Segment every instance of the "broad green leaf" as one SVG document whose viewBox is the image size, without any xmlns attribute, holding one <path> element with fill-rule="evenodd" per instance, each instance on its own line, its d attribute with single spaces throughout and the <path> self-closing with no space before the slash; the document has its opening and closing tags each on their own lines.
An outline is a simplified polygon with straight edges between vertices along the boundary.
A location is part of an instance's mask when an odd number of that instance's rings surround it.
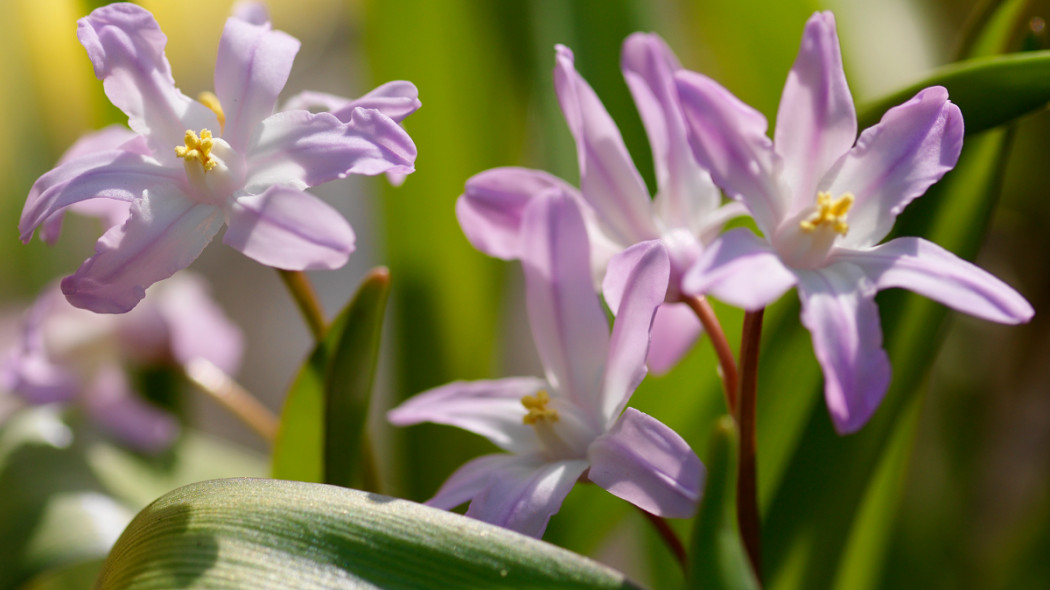
<svg viewBox="0 0 1050 590">
<path fill-rule="evenodd" d="M 351 328 L 356 335 L 376 321 L 381 322 L 382 309 L 375 309 L 375 291 L 380 287 L 385 292 L 387 278 L 375 278 L 380 275 L 386 277 L 385 270 L 377 270 L 367 275 L 355 295 L 330 325 L 323 341 L 317 344 L 299 371 L 286 396 L 273 452 L 272 475 L 277 478 L 311 482 L 323 482 L 325 475 L 325 425 L 326 386 L 332 367 L 332 359 L 344 345 L 343 355 L 359 353 L 369 355 L 366 361 L 374 364 L 375 352 L 360 348 L 355 353 L 353 335 L 343 344 L 344 333 Z M 359 387 L 351 379 L 345 379 L 345 387 Z M 350 328 L 350 318 L 355 318 L 355 327 Z M 371 317 L 378 311 L 379 318 Z"/>
<path fill-rule="evenodd" d="M 380 339 L 390 284 L 389 272 L 384 267 L 374 270 L 365 278 L 348 307 L 342 333 L 332 352 L 325 384 L 324 439 L 324 483 L 361 488 L 366 481 L 365 490 L 374 491 L 376 484 L 369 449 L 365 440 L 365 426 L 379 351 Z"/>
<path fill-rule="evenodd" d="M 962 111 L 968 136 L 1002 125 L 1040 108 L 1050 101 L 1050 49 L 1002 56 L 979 58 L 950 65 L 937 71 L 918 83 L 875 101 L 859 109 L 860 128 L 865 128 L 877 122 L 885 111 L 910 99 L 921 89 L 935 85 L 946 87 L 952 100 Z"/>
<path fill-rule="evenodd" d="M 735 512 L 736 482 L 736 471 L 738 447 L 736 427 L 731 417 L 725 416 L 718 421 L 710 441 L 706 463 L 707 473 L 704 495 L 694 522 L 694 529 L 690 549 L 690 561 L 688 587 L 707 590 L 733 589 L 738 590 L 755 590 L 760 587 L 755 579 L 738 529 Z"/>
<path fill-rule="evenodd" d="M 402 500 L 329 485 L 273 480 L 231 479 L 202 482 L 178 489 L 155 501 L 134 519 L 111 551 L 95 587 L 99 589 L 148 590 L 180 587 L 309 589 L 358 587 L 391 589 L 472 588 L 635 588 L 619 572 L 562 549 L 473 519 Z"/>
</svg>

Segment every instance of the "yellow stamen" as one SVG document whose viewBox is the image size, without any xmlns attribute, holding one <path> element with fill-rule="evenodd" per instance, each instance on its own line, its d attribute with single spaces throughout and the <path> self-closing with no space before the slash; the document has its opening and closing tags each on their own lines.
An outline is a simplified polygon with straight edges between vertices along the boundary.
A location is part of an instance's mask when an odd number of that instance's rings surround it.
<svg viewBox="0 0 1050 590">
<path fill-rule="evenodd" d="M 826 192 L 819 192 L 817 196 L 817 210 L 807 218 L 800 222 L 801 229 L 807 232 L 813 232 L 820 226 L 830 226 L 836 233 L 845 236 L 849 228 L 846 217 L 854 201 L 854 196 L 847 192 L 837 199 L 832 199 L 831 194 Z"/>
<path fill-rule="evenodd" d="M 540 421 L 554 422 L 558 421 L 559 417 L 557 410 L 546 407 L 550 400 L 548 393 L 544 390 L 539 390 L 535 396 L 527 395 L 521 398 L 521 403 L 529 411 L 523 418 L 523 423 L 529 425 L 533 425 Z"/>
<path fill-rule="evenodd" d="M 220 132 L 224 131 L 225 117 L 221 104 L 217 96 L 213 92 L 203 91 L 198 96 L 198 101 L 215 113 L 218 119 L 220 126 Z"/>
<path fill-rule="evenodd" d="M 185 136 L 185 146 L 176 146 L 175 150 L 177 157 L 187 159 L 185 160 L 196 159 L 200 161 L 205 171 L 210 171 L 218 164 L 211 155 L 211 150 L 214 144 L 210 130 L 206 129 L 202 129 L 199 136 L 191 130 L 187 130 Z"/>
</svg>

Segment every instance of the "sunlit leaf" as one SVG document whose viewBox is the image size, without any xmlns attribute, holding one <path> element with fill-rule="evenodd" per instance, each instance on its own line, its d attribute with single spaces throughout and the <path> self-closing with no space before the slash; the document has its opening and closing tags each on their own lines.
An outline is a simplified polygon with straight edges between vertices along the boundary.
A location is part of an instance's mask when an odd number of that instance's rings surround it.
<svg viewBox="0 0 1050 590">
<path fill-rule="evenodd" d="M 154 502 L 136 517 L 118 541 L 105 564 L 96 587 L 100 589 L 167 589 L 176 587 L 305 589 L 361 587 L 390 589 L 465 588 L 634 588 L 617 572 L 565 550 L 469 518 L 401 500 L 328 485 L 271 480 L 232 479 L 203 482 L 175 490 Z"/>
</svg>

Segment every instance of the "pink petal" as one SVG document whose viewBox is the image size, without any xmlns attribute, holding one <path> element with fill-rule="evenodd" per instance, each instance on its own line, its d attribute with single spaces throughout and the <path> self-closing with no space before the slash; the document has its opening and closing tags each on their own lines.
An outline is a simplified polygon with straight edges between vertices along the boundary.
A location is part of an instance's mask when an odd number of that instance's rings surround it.
<svg viewBox="0 0 1050 590">
<path fill-rule="evenodd" d="M 770 140 L 766 135 L 767 123 L 763 115 L 738 99 L 727 90 L 706 76 L 683 69 L 674 75 L 692 152 L 701 166 L 708 170 L 714 182 L 732 196 L 741 200 L 746 204 L 763 233 L 770 235 L 784 217 L 787 204 L 777 177 L 781 164 Z"/>
<path fill-rule="evenodd" d="M 904 288 L 921 294 L 959 311 L 994 322 L 1015 324 L 1029 321 L 1035 313 L 1032 306 L 1016 291 L 986 271 L 927 240 L 913 237 L 902 237 L 864 251 L 846 251 L 836 254 L 835 259 L 846 261 L 861 268 L 879 289 Z"/>
<path fill-rule="evenodd" d="M 263 265 L 289 270 L 333 269 L 343 267 L 354 248 L 354 233 L 345 218 L 331 206 L 311 194 L 283 186 L 273 186 L 260 195 L 248 195 L 235 198 L 227 209 L 228 229 L 222 241 Z"/>
<path fill-rule="evenodd" d="M 167 39 L 148 10 L 129 3 L 118 3 L 100 7 L 78 22 L 78 37 L 86 49 L 98 78 L 103 80 L 106 93 L 112 103 L 128 115 L 130 128 L 148 139 L 156 157 L 167 163 L 175 163 L 174 146 L 183 145 L 185 130 L 206 128 L 218 130 L 217 119 L 212 111 L 181 93 L 175 86 L 164 51 Z"/>
<path fill-rule="evenodd" d="M 449 510 L 469 501 L 482 492 L 489 484 L 491 478 L 501 471 L 512 470 L 518 465 L 524 462 L 535 463 L 534 459 L 524 459 L 520 456 L 503 453 L 498 453 L 478 457 L 469 461 L 456 470 L 442 485 L 435 495 L 424 504 L 441 509 Z"/>
<path fill-rule="evenodd" d="M 330 112 L 342 121 L 348 121 L 355 108 L 376 109 L 399 124 L 421 106 L 415 85 L 407 81 L 393 81 L 381 85 L 360 98 L 350 99 L 331 94 L 312 91 L 301 92 L 287 101 L 283 110 L 301 109 L 306 110 L 320 109 Z"/>
<path fill-rule="evenodd" d="M 854 195 L 855 201 L 847 216 L 849 231 L 838 243 L 846 247 L 861 248 L 875 245 L 890 231 L 897 215 L 915 198 L 921 195 L 956 164 L 961 150 L 964 131 L 962 116 L 958 108 L 948 100 L 947 91 L 941 87 L 930 87 L 919 92 L 913 99 L 888 111 L 879 123 L 863 132 L 856 145 L 821 183 L 836 198 L 845 192 Z"/>
<path fill-rule="evenodd" d="M 113 199 L 121 201 L 132 201 L 140 198 L 144 190 L 162 183 L 173 183 L 177 172 L 160 166 L 151 158 L 123 150 L 111 150 L 93 153 L 71 159 L 41 176 L 34 184 L 27 198 L 19 224 L 22 241 L 28 243 L 36 228 L 70 205 L 89 199 Z M 57 237 L 57 227 L 52 227 L 51 231 L 42 232 L 42 237 L 54 241 Z"/>
<path fill-rule="evenodd" d="M 702 326 L 692 310 L 687 305 L 680 303 L 666 303 L 658 306 L 651 330 L 651 341 L 646 362 L 650 371 L 658 376 L 671 370 L 693 347 L 702 333 Z"/>
<path fill-rule="evenodd" d="M 665 248 L 657 240 L 634 245 L 619 256 L 629 263 L 610 263 L 610 275 L 616 266 L 617 280 L 625 285 L 615 308 L 616 314 L 611 337 L 603 384 L 602 402 L 600 408 L 605 425 L 611 425 L 626 404 L 634 390 L 647 373 L 645 364 L 649 348 L 650 330 L 657 307 L 664 301 L 670 270 L 670 265 Z"/>
<path fill-rule="evenodd" d="M 150 453 L 157 453 L 166 449 L 173 443 L 180 430 L 177 420 L 169 414 L 149 404 L 131 389 L 121 368 L 114 366 L 107 366 L 98 372 L 84 397 L 85 408 L 95 422 L 124 442 L 139 450 Z"/>
<path fill-rule="evenodd" d="M 389 171 L 412 172 L 416 154 L 415 146 L 405 131 L 393 121 L 375 110 L 356 109 L 349 122 L 344 123 L 329 113 L 312 114 L 305 111 L 287 111 L 274 114 L 261 123 L 261 130 L 247 156 L 248 174 L 246 189 L 249 193 L 257 193 L 274 184 L 292 185 L 302 189 L 354 174 L 374 175 Z"/>
<path fill-rule="evenodd" d="M 264 3 L 247 0 L 237 0 L 231 10 L 233 17 L 257 25 L 262 25 L 270 22 L 270 15 Z"/>
<path fill-rule="evenodd" d="M 228 317 L 209 294 L 208 284 L 202 278 L 187 271 L 178 274 L 161 285 L 162 289 L 156 291 L 155 306 L 166 324 L 170 339 L 171 352 L 177 361 L 184 365 L 197 358 L 206 359 L 229 375 L 235 373 L 240 364 L 244 346 L 241 330 Z"/>
<path fill-rule="evenodd" d="M 145 288 L 191 264 L 223 225 L 222 211 L 214 206 L 196 203 L 167 187 L 162 190 L 148 191 L 131 206 L 130 216 L 123 226 L 111 228 L 97 242 L 94 256 L 85 261 L 75 274 L 62 280 L 62 289 L 68 300 L 75 306 L 101 313 L 122 313 L 131 309 L 145 296 Z"/>
<path fill-rule="evenodd" d="M 759 239 L 747 228 L 738 228 L 728 231 L 710 244 L 694 267 L 689 270 L 683 280 L 683 291 L 692 294 L 709 294 L 732 305 L 749 310 L 761 309 L 776 300 L 798 282 L 795 273 L 784 265 L 768 243 Z"/>
<path fill-rule="evenodd" d="M 489 169 L 468 179 L 464 193 L 456 202 L 456 215 L 464 234 L 475 248 L 488 255 L 506 260 L 519 258 L 521 254 L 521 226 L 525 208 L 537 194 L 553 190 L 573 194 L 577 191 L 562 180 L 542 171 L 512 167 Z"/>
<path fill-rule="evenodd" d="M 534 537 L 541 537 L 552 515 L 556 513 L 581 474 L 586 470 L 589 462 L 581 460 L 549 463 L 538 463 L 534 465 L 523 463 L 509 465 L 492 474 L 486 488 L 472 500 L 466 515 L 471 517 Z"/>
<path fill-rule="evenodd" d="M 783 178 L 793 199 L 789 209 L 789 215 L 812 205 L 815 201 L 817 184 L 827 170 L 853 146 L 857 132 L 856 114 L 843 68 L 834 18 L 831 12 L 815 13 L 807 22 L 798 56 L 788 76 L 780 103 L 774 137 L 775 149 L 784 161 Z"/>
<path fill-rule="evenodd" d="M 658 188 L 654 203 L 666 227 L 678 227 L 697 231 L 705 216 L 718 207 L 721 197 L 707 172 L 697 164 L 691 153 L 674 83 L 673 73 L 681 68 L 677 58 L 660 37 L 654 34 L 634 33 L 624 41 L 621 59 L 621 66 L 648 135 L 656 173 Z"/>
<path fill-rule="evenodd" d="M 591 282 L 588 237 L 578 205 L 570 197 L 556 193 L 545 193 L 531 202 L 525 211 L 522 227 L 522 260 L 526 286 L 526 303 L 534 341 L 550 382 L 555 389 L 581 407 L 592 409 L 596 417 L 599 411 L 600 379 L 606 363 L 609 347 L 609 329 L 603 308 Z"/>
<path fill-rule="evenodd" d="M 416 395 L 388 413 L 387 418 L 393 424 L 401 426 L 430 422 L 459 427 L 485 437 L 501 448 L 513 452 L 527 452 L 537 448 L 537 439 L 533 428 L 522 421 L 526 411 L 520 400 L 527 395 L 534 395 L 539 391 L 550 387 L 544 380 L 529 377 L 467 382 L 457 381 Z"/>
<path fill-rule="evenodd" d="M 862 270 L 848 263 L 841 262 L 817 271 L 800 271 L 799 276 L 799 293 L 802 304 L 801 322 L 811 333 L 815 354 L 823 370 L 825 381 L 825 398 L 836 430 L 842 435 L 854 432 L 865 424 L 881 402 L 889 385 L 891 371 L 887 355 L 882 346 L 882 334 L 877 307 L 874 300 L 875 286 L 864 275 Z"/>
<path fill-rule="evenodd" d="M 235 150 L 244 150 L 252 138 L 252 134 L 261 121 L 272 114 L 279 94 L 287 80 L 300 43 L 285 32 L 271 30 L 269 23 L 255 24 L 235 17 L 227 20 L 220 42 L 214 76 L 214 87 L 226 118 L 222 136 Z"/>
<path fill-rule="evenodd" d="M 688 518 L 695 512 L 706 473 L 700 460 L 681 436 L 655 418 L 628 407 L 624 413 L 609 432 L 599 437 L 589 448 L 588 456 L 592 463 L 587 478 L 611 493 L 657 516 L 676 518 Z"/>
<path fill-rule="evenodd" d="M 576 143 L 580 176 L 581 194 L 594 208 L 614 239 L 621 244 L 629 244 L 655 237 L 656 231 L 652 223 L 651 204 L 646 187 L 631 160 L 618 129 L 594 91 L 575 70 L 572 51 L 559 44 L 554 74 L 555 87 L 562 110 Z"/>
</svg>

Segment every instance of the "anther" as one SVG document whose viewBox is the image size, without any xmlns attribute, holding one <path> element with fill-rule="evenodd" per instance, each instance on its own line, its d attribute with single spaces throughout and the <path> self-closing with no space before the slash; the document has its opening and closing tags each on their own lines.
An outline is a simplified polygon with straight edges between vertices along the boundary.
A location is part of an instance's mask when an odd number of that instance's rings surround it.
<svg viewBox="0 0 1050 590">
<path fill-rule="evenodd" d="M 523 418 L 523 423 L 529 425 L 533 425 L 541 421 L 554 422 L 558 421 L 559 417 L 557 410 L 546 407 L 550 401 L 548 393 L 544 390 L 539 390 L 535 396 L 527 395 L 521 398 L 521 403 L 529 411 Z"/>
<path fill-rule="evenodd" d="M 826 192 L 820 192 L 817 196 L 817 210 L 807 218 L 799 223 L 801 229 L 807 232 L 812 232 L 821 226 L 829 226 L 837 233 L 844 236 L 848 232 L 849 226 L 845 219 L 854 201 L 854 196 L 847 192 L 837 199 L 832 199 L 831 194 Z"/>
<path fill-rule="evenodd" d="M 175 146 L 176 156 L 187 160 L 196 159 L 201 163 L 205 171 L 210 171 L 218 164 L 211 155 L 211 150 L 214 144 L 211 131 L 207 129 L 202 129 L 199 136 L 191 130 L 187 130 L 185 136 L 185 146 Z"/>
</svg>

